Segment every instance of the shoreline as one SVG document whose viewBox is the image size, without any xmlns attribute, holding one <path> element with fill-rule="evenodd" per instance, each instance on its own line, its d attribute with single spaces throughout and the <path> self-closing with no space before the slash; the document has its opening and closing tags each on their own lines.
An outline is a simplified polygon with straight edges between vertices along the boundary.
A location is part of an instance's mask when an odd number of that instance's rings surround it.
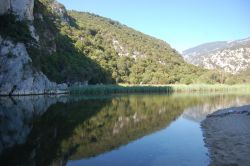
<svg viewBox="0 0 250 166">
<path fill-rule="evenodd" d="M 188 85 L 182 84 L 177 84 L 155 85 L 145 84 L 141 85 L 123 84 L 119 84 L 117 85 L 91 85 L 80 87 L 71 87 L 69 88 L 70 94 L 80 95 L 83 94 L 91 95 L 92 94 L 96 95 L 97 94 L 110 94 L 125 93 L 123 94 L 130 93 L 163 93 L 186 92 L 190 93 L 197 92 L 250 92 L 250 84 L 237 84 L 233 85 L 219 84 L 192 84 Z"/>
<path fill-rule="evenodd" d="M 23 92 L 25 93 L 11 94 L 0 94 L 0 97 L 7 97 L 22 96 L 40 96 L 44 95 L 42 96 L 51 95 L 59 95 L 66 94 L 70 94 L 69 90 L 57 90 L 48 92 L 34 93 L 36 92 L 27 93 Z"/>
<path fill-rule="evenodd" d="M 201 127 L 202 127 L 205 145 L 208 149 L 211 160 L 210 165 L 235 165 L 248 166 L 250 162 L 250 157 L 249 159 L 250 151 L 250 105 L 247 105 L 239 107 L 233 107 L 225 109 L 219 110 L 207 116 L 207 118 L 201 123 Z"/>
<path fill-rule="evenodd" d="M 39 91 L 20 91 L 9 94 L 8 93 L 4 93 L 0 94 L 0 96 L 19 96 L 42 95 L 58 95 L 62 94 L 83 95 L 98 95 L 117 94 L 121 94 L 144 93 L 177 93 L 181 92 L 186 93 L 204 93 L 204 92 L 208 93 L 221 92 L 219 93 L 230 92 L 250 92 L 250 84 L 237 84 L 233 85 L 221 84 L 192 84 L 188 85 L 182 84 L 176 84 L 156 85 L 152 85 L 148 84 L 144 85 L 137 85 L 121 84 L 115 85 L 109 84 L 111 85 L 89 85 L 78 87 L 70 87 L 66 89 L 47 90 Z"/>
</svg>

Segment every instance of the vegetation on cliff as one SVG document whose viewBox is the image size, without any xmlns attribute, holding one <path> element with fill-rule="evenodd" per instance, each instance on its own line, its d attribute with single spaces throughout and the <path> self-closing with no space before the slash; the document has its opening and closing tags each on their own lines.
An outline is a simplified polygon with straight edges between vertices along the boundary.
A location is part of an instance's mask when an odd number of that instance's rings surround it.
<svg viewBox="0 0 250 166">
<path fill-rule="evenodd" d="M 216 71 L 209 71 L 186 63 L 177 51 L 173 49 L 166 42 L 144 34 L 110 19 L 93 14 L 82 12 L 66 11 L 65 7 L 54 0 L 36 0 L 34 6 L 34 19 L 33 24 L 35 28 L 35 33 L 39 35 L 39 40 L 31 39 L 29 33 L 28 22 L 14 21 L 13 15 L 9 15 L 3 19 L 4 23 L 0 23 L 1 33 L 11 37 L 15 40 L 25 42 L 34 67 L 35 68 L 42 71 L 49 79 L 58 83 L 67 83 L 72 84 L 76 82 L 87 82 L 91 84 L 105 83 L 154 84 L 170 84 L 181 83 L 185 84 L 200 83 L 207 83 L 211 84 L 218 83 L 228 83 L 232 84 L 245 81 L 238 77 Z M 13 31 L 16 33 L 8 33 Z"/>
<path fill-rule="evenodd" d="M 4 38 L 10 38 L 15 41 L 17 41 L 28 42 L 32 40 L 32 38 L 30 34 L 29 28 L 27 24 L 28 23 L 24 21 L 20 21 L 16 20 L 16 16 L 15 15 L 10 13 L 11 14 L 5 14 L 0 16 L 0 35 Z"/>
<path fill-rule="evenodd" d="M 56 3 L 52 0 L 49 1 L 41 0 L 35 2 L 35 19 L 34 23 L 37 31 L 40 37 L 40 48 L 38 49 L 33 47 L 30 49 L 33 61 L 36 67 L 40 69 L 52 80 L 58 82 L 82 82 L 87 81 L 90 83 L 128 83 L 137 84 L 141 83 L 146 84 L 164 84 L 183 83 L 187 84 L 203 82 L 204 83 L 216 83 L 224 81 L 218 72 L 205 70 L 186 63 L 176 50 L 172 49 L 166 42 L 159 40 L 132 29 L 115 21 L 89 13 L 70 11 L 67 12 L 63 6 L 50 4 Z M 57 7 L 66 11 L 60 14 L 55 13 Z"/>
</svg>

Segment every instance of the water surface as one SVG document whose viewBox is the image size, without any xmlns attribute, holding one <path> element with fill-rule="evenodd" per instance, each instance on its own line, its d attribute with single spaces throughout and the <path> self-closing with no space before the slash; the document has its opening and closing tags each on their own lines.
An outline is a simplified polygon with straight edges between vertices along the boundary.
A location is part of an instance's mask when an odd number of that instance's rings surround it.
<svg viewBox="0 0 250 166">
<path fill-rule="evenodd" d="M 0 98 L 0 164 L 9 165 L 64 165 L 75 166 L 80 165 L 107 166 L 118 165 L 122 166 L 129 165 L 147 166 L 168 165 L 208 165 L 210 161 L 208 155 L 208 151 L 203 141 L 203 136 L 200 123 L 207 115 L 219 109 L 234 106 L 246 105 L 250 103 L 250 96 L 245 94 L 176 94 L 166 95 L 161 94 L 141 95 L 127 95 L 95 97 L 68 96 L 46 97 L 39 96 L 12 98 Z"/>
</svg>

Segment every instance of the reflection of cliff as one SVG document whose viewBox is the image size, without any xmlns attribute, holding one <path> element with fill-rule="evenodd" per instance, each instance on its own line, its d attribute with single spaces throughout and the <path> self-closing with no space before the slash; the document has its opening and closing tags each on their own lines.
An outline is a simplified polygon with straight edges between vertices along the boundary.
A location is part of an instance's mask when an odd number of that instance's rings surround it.
<svg viewBox="0 0 250 166">
<path fill-rule="evenodd" d="M 245 105 L 250 103 L 250 96 L 242 95 L 214 95 L 212 96 L 210 95 L 201 97 L 203 96 L 200 97 L 200 101 L 204 101 L 199 104 L 188 108 L 184 110 L 184 112 L 182 116 L 187 119 L 189 119 L 193 121 L 200 122 L 205 119 L 207 115 L 212 113 L 220 109 L 226 108 L 228 107 L 232 107 Z"/>
<path fill-rule="evenodd" d="M 20 120 L 29 131 L 27 135 L 23 138 L 17 137 L 17 140 L 25 140 L 18 145 L 17 145 L 4 151 L 0 157 L 0 163 L 4 163 L 4 165 L 22 165 L 20 166 L 33 165 L 41 166 L 48 165 L 62 165 L 66 163 L 68 157 L 74 152 L 78 145 L 74 145 L 66 150 L 61 149 L 61 145 L 62 141 L 68 138 L 72 135 L 74 130 L 77 126 L 100 110 L 109 100 L 82 100 L 78 97 L 77 99 L 68 97 L 64 98 L 52 98 L 48 97 L 44 100 L 34 100 L 37 101 L 43 101 L 41 102 L 34 102 L 33 99 L 28 100 L 24 101 L 27 103 L 28 107 L 17 106 L 13 103 L 9 105 L 11 107 L 4 106 L 3 111 L 7 112 L 10 110 L 16 110 L 17 112 L 22 110 L 26 114 L 20 116 Z M 2 128 L 4 133 L 8 133 L 9 129 L 3 126 Z M 19 127 L 17 132 L 22 133 L 23 127 Z M 6 121 L 2 124 L 6 125 L 11 122 Z M 29 116 L 33 118 L 28 119 Z M 20 100 L 24 100 L 22 97 Z"/>
<path fill-rule="evenodd" d="M 59 101 L 61 102 L 65 102 L 65 98 L 60 97 L 53 97 L 34 96 L 30 97 L 23 97 L 19 98 L 17 97 L 13 98 L 9 98 L 5 97 L 4 98 L 0 98 L 0 133 L 1 137 L 0 142 L 0 156 L 3 150 L 11 147 L 17 144 L 21 144 L 25 143 L 26 139 L 32 128 L 32 124 L 34 119 L 40 116 L 47 110 L 49 106 Z"/>
</svg>

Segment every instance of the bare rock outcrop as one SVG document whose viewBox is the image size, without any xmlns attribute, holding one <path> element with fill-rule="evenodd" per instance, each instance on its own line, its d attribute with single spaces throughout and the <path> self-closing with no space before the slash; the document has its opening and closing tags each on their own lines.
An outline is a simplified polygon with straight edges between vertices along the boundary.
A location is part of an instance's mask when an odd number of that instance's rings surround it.
<svg viewBox="0 0 250 166">
<path fill-rule="evenodd" d="M 58 87 L 62 88 L 66 88 L 66 85 L 57 85 L 56 83 L 49 81 L 47 77 L 41 72 L 34 69 L 32 65 L 32 61 L 27 52 L 25 45 L 22 43 L 14 43 L 8 40 L 4 40 L 0 39 L 0 95 L 21 95 L 40 94 L 49 93 L 53 91 L 57 92 Z"/>
<path fill-rule="evenodd" d="M 1 3 L 0 8 L 0 15 L 2 15 L 6 13 L 10 10 L 10 0 L 0 0 L 0 5 Z"/>
<path fill-rule="evenodd" d="M 23 19 L 29 20 L 33 20 L 34 18 L 33 16 L 34 0 L 0 0 L 0 15 L 4 14 L 10 11 L 17 15 L 20 20 L 25 20 Z"/>
<path fill-rule="evenodd" d="M 0 95 L 28 95 L 35 94 L 58 93 L 64 93 L 67 88 L 67 84 L 61 84 L 59 85 L 55 83 L 50 81 L 43 73 L 32 66 L 32 60 L 29 55 L 26 49 L 26 43 L 18 42 L 14 42 L 6 37 L 3 40 L 0 35 Z M 0 0 L 0 15 L 2 15 L 10 12 L 15 14 L 19 20 L 29 20 L 28 26 L 32 37 L 39 43 L 39 35 L 37 34 L 32 21 L 34 18 L 33 12 L 34 6 L 34 0 Z M 59 10 L 55 11 L 64 17 L 66 9 L 58 3 L 55 2 L 53 8 Z"/>
<path fill-rule="evenodd" d="M 52 9 L 54 14 L 60 17 L 61 21 L 68 23 L 69 23 L 69 19 L 66 8 L 63 6 L 65 5 L 63 5 L 55 0 L 55 2 L 54 0 L 51 4 Z"/>
</svg>

